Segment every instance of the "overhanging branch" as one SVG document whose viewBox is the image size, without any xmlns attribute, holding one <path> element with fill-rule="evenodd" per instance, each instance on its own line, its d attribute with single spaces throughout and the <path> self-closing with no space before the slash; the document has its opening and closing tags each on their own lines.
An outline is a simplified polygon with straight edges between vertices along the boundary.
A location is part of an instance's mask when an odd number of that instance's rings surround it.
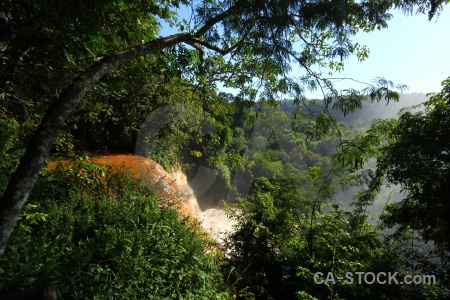
<svg viewBox="0 0 450 300">
<path fill-rule="evenodd" d="M 180 33 L 163 38 L 157 39 L 124 51 L 117 52 L 104 58 L 90 67 L 81 75 L 75 79 L 54 103 L 48 108 L 38 128 L 31 139 L 17 169 L 11 178 L 7 187 L 0 201 L 0 256 L 4 251 L 8 241 L 24 205 L 33 187 L 42 168 L 59 130 L 63 125 L 69 115 L 74 108 L 84 96 L 105 74 L 116 67 L 137 57 L 154 53 L 163 49 L 189 40 L 192 36 L 187 33 Z"/>
<path fill-rule="evenodd" d="M 237 9 L 243 1 L 239 0 L 237 2 L 221 13 L 213 17 L 207 21 L 205 23 L 193 36 L 195 38 L 199 38 L 205 35 L 208 30 L 218 23 L 222 21 L 236 11 Z"/>
<path fill-rule="evenodd" d="M 196 47 L 192 45 L 194 44 L 201 45 L 207 48 L 224 56 L 235 50 L 240 46 L 242 45 L 245 39 L 246 38 L 241 39 L 240 41 L 236 43 L 232 46 L 226 49 L 217 46 L 198 38 L 192 37 L 191 40 L 186 42 L 187 43 L 191 45 L 195 48 Z"/>
</svg>

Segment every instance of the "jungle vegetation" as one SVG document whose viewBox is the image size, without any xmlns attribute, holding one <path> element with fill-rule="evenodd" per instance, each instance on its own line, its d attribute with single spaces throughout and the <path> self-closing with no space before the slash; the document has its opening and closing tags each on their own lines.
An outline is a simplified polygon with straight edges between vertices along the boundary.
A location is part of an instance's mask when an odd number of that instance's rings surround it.
<svg viewBox="0 0 450 300">
<path fill-rule="evenodd" d="M 364 60 L 369 51 L 351 39 L 359 31 L 383 30 L 391 17 L 389 9 L 426 12 L 431 20 L 448 1 L 246 1 L 128 1 L 124 0 L 78 1 L 54 0 L 43 1 L 7 0 L 0 5 L 0 195 L 0 295 L 50 281 L 57 283 L 62 298 L 121 299 L 444 299 L 449 295 L 448 172 L 450 78 L 442 82 L 442 92 L 430 95 L 421 112 L 404 112 L 398 119 L 356 120 L 346 122 L 344 118 L 364 107 L 364 103 L 398 101 L 405 88 L 381 77 L 362 90 L 335 91 L 327 75 L 312 71 L 318 65 L 336 72 L 342 69 L 349 54 Z M 167 169 L 182 167 L 193 178 L 202 172 L 215 180 L 209 189 L 214 201 L 224 200 L 230 217 L 238 221 L 234 232 L 216 246 L 224 251 L 207 251 L 211 245 L 193 225 L 174 210 L 160 205 L 164 200 L 157 185 L 150 187 L 132 178 L 126 171 L 116 172 L 90 164 L 80 153 L 96 150 L 137 152 L 158 162 Z M 398 272 L 404 275 L 435 274 L 436 284 L 346 284 L 343 279 L 316 284 L 316 273 L 341 275 L 350 272 Z M 370 222 L 368 210 L 379 198 L 389 199 L 382 187 L 388 184 L 401 186 L 404 198 L 385 207 L 377 223 Z M 46 168 L 46 159 L 61 152 L 74 158 L 73 167 Z M 324 99 L 305 99 L 304 89 L 320 89 Z M 181 7 L 192 10 L 192 19 L 183 19 L 175 12 Z M 294 63 L 304 70 L 303 76 L 293 78 L 289 71 Z M 171 26 L 179 33 L 160 37 L 161 26 Z M 341 189 L 352 191 L 351 199 L 342 199 Z M 235 94 L 221 92 L 220 86 L 236 89 Z M 351 200 L 351 208 L 339 204 Z"/>
</svg>

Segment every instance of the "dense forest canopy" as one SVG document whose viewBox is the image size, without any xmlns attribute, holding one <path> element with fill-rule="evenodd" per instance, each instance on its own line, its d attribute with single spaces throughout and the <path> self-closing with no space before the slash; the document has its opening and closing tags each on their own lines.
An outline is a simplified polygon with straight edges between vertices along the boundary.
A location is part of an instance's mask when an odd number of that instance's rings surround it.
<svg viewBox="0 0 450 300">
<path fill-rule="evenodd" d="M 326 74 L 314 72 L 312 66 L 320 66 L 332 71 L 342 71 L 347 56 L 354 55 L 363 61 L 369 51 L 352 39 L 359 30 L 369 32 L 387 27 L 391 9 L 399 9 L 406 13 L 427 12 L 430 21 L 448 1 L 246 1 L 144 1 L 107 0 L 94 2 L 57 0 L 36 2 L 7 0 L 0 5 L 0 142 L 2 160 L 0 164 L 0 255 L 6 255 L 2 262 L 13 261 L 0 289 L 24 288 L 45 279 L 61 282 L 65 293 L 69 293 L 73 279 L 88 276 L 111 283 L 112 278 L 123 278 L 108 292 L 118 296 L 121 284 L 132 284 L 122 277 L 127 272 L 121 260 L 133 253 L 125 244 L 96 240 L 96 250 L 88 255 L 83 245 L 103 230 L 112 236 L 116 233 L 83 219 L 83 212 L 105 224 L 112 224 L 114 211 L 125 208 L 110 204 L 100 188 L 92 192 L 83 191 L 86 184 L 99 184 L 93 173 L 102 171 L 82 162 L 82 167 L 94 171 L 87 178 L 76 179 L 77 169 L 41 172 L 49 153 L 72 153 L 89 150 L 136 151 L 157 161 L 167 168 L 183 166 L 192 177 L 202 165 L 204 178 L 216 178 L 203 197 L 234 200 L 228 212 L 237 221 L 237 230 L 226 239 L 228 258 L 219 262 L 200 255 L 201 241 L 193 236 L 191 246 L 185 239 L 193 232 L 178 224 L 171 234 L 182 242 L 170 262 L 186 261 L 186 252 L 199 258 L 199 264 L 178 274 L 192 281 L 196 291 L 178 284 L 172 296 L 164 281 L 173 279 L 171 272 L 159 277 L 162 298 L 203 291 L 212 297 L 225 298 L 234 293 L 241 299 L 346 298 L 352 299 L 415 296 L 399 286 L 365 285 L 357 286 L 313 285 L 313 271 L 386 271 L 404 269 L 408 272 L 432 270 L 439 274 L 439 284 L 448 284 L 448 243 L 445 214 L 448 210 L 440 193 L 445 193 L 447 144 L 445 129 L 448 106 L 448 80 L 443 82 L 443 91 L 433 96 L 422 114 L 405 113 L 399 120 L 376 120 L 366 132 L 362 121 L 349 122 L 354 111 L 374 109 L 364 102 L 397 102 L 405 87 L 379 77 L 360 92 L 351 88 L 337 92 Z M 385 180 L 400 184 L 408 194 L 406 200 L 387 207 L 383 226 L 401 225 L 396 236 L 383 239 L 367 220 L 367 211 Z M 147 198 L 157 202 L 158 196 L 138 188 L 134 194 L 129 190 L 137 183 L 109 175 L 106 186 L 123 198 L 153 213 L 145 218 L 146 224 L 155 223 L 164 235 L 164 228 L 176 223 L 176 217 L 144 202 Z M 36 248 L 35 263 L 46 256 L 52 244 L 47 244 L 44 239 L 57 236 L 59 227 L 64 240 L 55 249 L 69 249 L 54 266 L 34 268 L 25 281 L 15 275 L 22 256 L 13 256 L 17 250 L 26 258 Z M 77 257 L 88 257 L 79 263 L 90 264 L 103 250 L 102 246 L 112 250 L 105 256 L 118 258 L 100 262 L 97 269 L 79 269 L 73 274 L 62 274 L 60 270 Z M 143 219 L 137 208 L 118 219 L 117 236 L 139 242 L 139 235 L 126 236 L 133 226 L 125 219 Z M 337 203 L 329 205 L 337 190 L 358 188 L 352 210 L 345 210 Z M 136 262 L 128 271 L 138 278 L 135 298 L 150 293 Z M 422 239 L 437 243 L 431 258 L 407 243 Z M 433 287 L 421 286 L 416 294 L 419 298 L 430 293 L 441 295 L 448 291 L 437 285 Z M 407 216 L 421 208 L 426 212 L 423 222 L 411 223 Z M 63 226 L 65 215 L 82 229 L 75 239 L 70 227 Z M 323 99 L 313 100 L 303 97 L 308 88 L 322 91 Z M 191 20 L 180 19 L 175 11 L 182 6 L 193 11 Z M 178 33 L 163 37 L 158 34 L 163 23 L 177 29 Z M 102 295 L 103 291 L 78 285 L 80 295 Z M 31 233 L 40 233 L 44 237 L 24 246 Z M 304 72 L 298 77 L 291 76 L 292 65 L 298 65 Z M 236 89 L 236 95 L 220 92 L 219 85 Z M 373 168 L 362 168 L 371 158 L 381 163 Z M 423 138 L 416 148 L 405 147 L 419 136 Z M 176 247 L 170 239 L 162 239 L 162 247 Z M 430 174 L 430 181 L 420 181 L 422 172 Z M 58 186 L 60 190 L 47 191 L 46 184 Z M 155 229 L 149 225 L 142 230 L 151 235 Z M 410 133 L 416 123 L 422 124 L 420 130 Z M 227 289 L 220 271 L 228 275 Z M 73 206 L 74 214 L 64 209 L 64 205 Z M 138 248 L 136 253 L 147 253 L 147 248 Z M 93 204 L 84 203 L 84 198 L 93 199 Z M 436 145 L 434 153 L 425 146 Z M 10 235 L 14 241 L 7 252 Z M 150 261 L 146 272 L 155 268 Z"/>
</svg>

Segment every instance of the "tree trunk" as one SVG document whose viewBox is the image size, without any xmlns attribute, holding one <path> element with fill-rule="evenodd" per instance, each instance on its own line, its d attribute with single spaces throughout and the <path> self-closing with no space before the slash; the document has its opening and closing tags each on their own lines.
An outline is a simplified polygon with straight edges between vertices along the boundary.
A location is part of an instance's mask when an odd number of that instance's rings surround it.
<svg viewBox="0 0 450 300">
<path fill-rule="evenodd" d="M 157 39 L 124 51 L 121 51 L 106 57 L 93 65 L 75 80 L 53 104 L 49 108 L 45 114 L 38 128 L 31 139 L 17 169 L 11 178 L 7 188 L 0 200 L 0 256 L 4 252 L 9 238 L 16 224 L 18 218 L 35 182 L 55 139 L 58 132 L 71 112 L 83 97 L 107 72 L 116 67 L 137 57 L 154 53 L 168 47 L 184 42 L 188 42 L 192 39 L 192 35 L 185 33 L 180 33 L 163 38 Z"/>
</svg>

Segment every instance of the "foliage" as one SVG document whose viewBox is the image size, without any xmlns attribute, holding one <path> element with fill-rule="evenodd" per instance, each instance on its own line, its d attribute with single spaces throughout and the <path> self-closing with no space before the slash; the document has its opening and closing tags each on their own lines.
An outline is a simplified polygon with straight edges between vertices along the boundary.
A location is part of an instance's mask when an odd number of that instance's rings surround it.
<svg viewBox="0 0 450 300">
<path fill-rule="evenodd" d="M 235 232 L 231 234 L 228 241 L 231 251 L 231 255 L 227 263 L 239 299 L 247 299 L 249 293 L 256 299 L 363 299 L 392 299 L 401 295 L 401 289 L 395 286 L 371 285 L 360 284 L 346 285 L 343 280 L 336 279 L 336 283 L 316 284 L 313 275 L 317 272 L 324 274 L 330 272 L 341 275 L 347 272 L 358 272 L 395 271 L 399 266 L 399 254 L 384 247 L 377 235 L 368 223 L 362 224 L 357 235 L 352 234 L 353 230 L 346 213 L 337 205 L 333 205 L 333 210 L 328 213 L 322 213 L 323 203 L 313 202 L 307 188 L 294 189 L 284 182 L 270 181 L 264 178 L 259 178 L 251 196 L 238 202 L 238 210 L 231 213 L 238 222 Z M 314 176 L 310 171 L 309 180 L 314 180 Z"/>
<path fill-rule="evenodd" d="M 360 127 L 363 122 L 350 125 L 338 123 L 340 133 L 328 133 L 329 139 L 340 140 L 335 153 L 331 158 L 331 167 L 323 157 L 306 166 L 298 163 L 302 159 L 294 155 L 300 148 L 303 154 L 316 148 L 322 141 L 317 142 L 293 129 L 304 127 L 308 120 L 285 116 L 291 123 L 284 124 L 281 112 L 261 110 L 251 133 L 244 156 L 250 155 L 256 164 L 247 170 L 252 176 L 245 179 L 254 181 L 249 195 L 227 211 L 237 222 L 235 230 L 228 238 L 226 246 L 230 254 L 225 269 L 235 289 L 239 299 L 397 299 L 401 298 L 420 299 L 443 299 L 448 291 L 445 287 L 449 259 L 442 249 L 425 244 L 414 231 L 403 231 L 391 236 L 383 236 L 380 224 L 370 224 L 367 211 L 373 204 L 383 182 L 382 171 L 363 168 L 364 166 L 374 168 L 373 157 L 381 159 L 383 146 L 387 146 L 392 133 L 401 121 L 389 119 L 385 120 L 377 119 L 367 131 Z M 315 272 L 322 272 L 324 281 L 329 271 L 338 276 L 350 272 L 398 272 L 402 274 L 433 274 L 437 276 L 438 283 L 430 286 L 417 285 L 411 290 L 398 285 L 368 284 L 345 284 L 346 277 L 333 283 L 317 284 L 314 280 Z M 337 204 L 326 204 L 339 188 L 354 190 L 353 206 L 346 209 Z M 286 160 L 286 154 L 296 158 Z M 270 134 L 274 127 L 276 134 Z"/>
<path fill-rule="evenodd" d="M 23 136 L 35 127 L 29 122 L 20 123 L 19 121 L 13 118 L 8 119 L 0 118 L 0 158 L 1 156 L 0 165 L 0 194 L 2 194 L 12 174 L 16 168 L 24 151 L 23 152 L 24 146 Z"/>
<path fill-rule="evenodd" d="M 188 112 L 182 109 L 181 104 L 191 108 L 201 106 L 202 99 L 195 87 L 177 76 L 170 70 L 166 59 L 162 57 L 143 57 L 127 64 L 120 69 L 110 72 L 82 101 L 72 116 L 67 122 L 64 130 L 71 133 L 79 144 L 78 148 L 88 150 L 92 149 L 96 150 L 101 149 L 112 151 L 135 151 L 138 135 L 143 125 L 149 117 L 166 107 L 172 107 L 172 115 L 164 116 L 168 119 L 162 119 L 158 116 L 158 121 L 165 126 L 152 136 L 156 142 L 165 143 L 154 146 L 152 152 L 146 154 L 167 168 L 176 164 L 176 158 L 188 142 L 190 136 L 199 122 L 200 116 L 195 110 Z M 182 115 L 177 112 L 187 112 Z"/>
<path fill-rule="evenodd" d="M 120 112 L 129 117 L 128 113 L 140 111 L 130 106 L 137 97 L 138 106 L 152 98 L 163 96 L 167 89 L 163 87 L 176 76 L 176 80 L 169 85 L 176 85 L 181 74 L 189 79 L 191 83 L 208 90 L 215 90 L 215 81 L 221 81 L 227 87 L 239 88 L 243 99 L 255 101 L 259 91 L 263 89 L 261 95 L 267 103 L 273 103 L 281 94 L 289 94 L 299 104 L 304 103 L 304 86 L 315 89 L 321 87 L 328 102 L 336 100 L 334 105 L 346 113 L 360 106 L 361 94 L 350 89 L 341 94 L 334 90 L 330 81 L 323 78 L 323 74 L 312 71 L 312 66 L 317 65 L 336 71 L 342 70 L 344 58 L 355 53 L 361 60 L 367 57 L 368 49 L 352 41 L 351 37 L 361 30 L 367 32 L 386 27 L 391 16 L 387 11 L 391 7 L 411 9 L 415 6 L 433 13 L 440 10 L 443 4 L 430 1 L 384 1 L 378 5 L 363 2 L 359 3 L 351 1 L 347 3 L 314 1 L 306 5 L 301 1 L 248 2 L 244 1 L 228 2 L 206 1 L 192 8 L 192 20 L 179 19 L 175 11 L 181 6 L 190 7 L 189 1 L 139 1 L 109 0 L 84 4 L 63 0 L 34 3 L 7 0 L 2 8 L 2 29 L 0 53 L 3 72 L 0 76 L 0 97 L 7 117 L 38 124 L 46 110 L 77 77 L 102 58 L 109 54 L 154 40 L 164 23 L 182 32 L 194 33 L 200 27 L 208 25 L 201 33 L 201 41 L 193 40 L 185 45 L 180 44 L 165 51 L 124 66 L 114 72 L 86 99 L 90 104 L 80 109 L 85 128 L 94 123 L 103 123 L 104 118 L 98 118 L 100 111 L 113 114 L 106 122 L 110 126 L 122 125 L 132 127 L 122 133 L 127 137 L 135 131 L 135 124 L 128 122 L 115 109 L 126 108 Z M 399 95 L 389 89 L 398 87 L 386 80 L 380 79 L 363 92 L 378 100 L 384 95 L 388 101 Z M 72 145 L 71 131 L 67 130 L 59 136 L 58 151 L 72 150 L 64 147 L 68 140 Z M 291 64 L 297 64 L 308 73 L 298 78 L 290 78 Z M 148 89 L 138 90 L 140 84 L 154 87 L 147 97 Z M 119 143 L 113 134 L 108 136 L 114 146 Z M 233 52 L 232 59 L 224 58 L 224 53 Z M 219 25 L 209 28 L 211 21 Z M 255 77 L 262 83 L 255 85 Z M 69 127 L 79 124 L 74 123 L 65 124 Z"/>
<path fill-rule="evenodd" d="M 156 18 L 170 19 L 172 15 L 170 11 L 163 9 L 162 3 L 145 1 L 123 1 L 109 0 L 92 3 L 80 3 L 66 0 L 32 2 L 26 1 L 7 1 L 2 6 L 1 11 L 6 15 L 5 24 L 2 34 L 0 85 L 0 100 L 8 118 L 12 117 L 21 122 L 28 121 L 34 123 L 39 122 L 50 103 L 56 99 L 71 81 L 90 65 L 106 54 L 141 43 L 145 40 L 155 38 L 158 30 Z M 179 5 L 174 1 L 174 5 Z"/>
<path fill-rule="evenodd" d="M 18 133 L 19 125 L 17 121 L 13 119 L 14 120 L 7 121 L 3 119 L 0 119 L 0 154 L 3 159 L 1 160 L 0 165 L 0 193 L 3 193 L 5 188 L 14 168 L 15 168 L 18 163 L 20 157 L 18 155 L 14 155 L 16 144 L 17 146 Z"/>
<path fill-rule="evenodd" d="M 50 150 L 70 152 L 76 149 L 98 148 L 130 150 L 145 117 L 167 104 L 180 108 L 184 104 L 193 104 L 191 108 L 172 112 L 164 118 L 179 117 L 179 122 L 165 123 L 155 138 L 143 142 L 157 144 L 146 153 L 167 167 L 177 165 L 180 152 L 198 165 L 212 166 L 223 187 L 234 185 L 237 192 L 247 196 L 247 187 L 232 183 L 231 178 L 243 179 L 242 184 L 255 180 L 254 193 L 240 204 L 249 214 L 240 219 L 241 230 L 234 238 L 234 252 L 239 274 L 244 274 L 255 254 L 257 262 L 248 272 L 253 275 L 237 285 L 241 297 L 275 297 L 275 285 L 285 297 L 323 298 L 328 295 L 352 298 L 378 295 L 375 289 L 312 287 L 310 275 L 314 268 L 337 269 L 363 262 L 366 268 L 378 262 L 368 250 L 378 250 L 378 240 L 367 226 L 364 210 L 381 184 L 380 173 L 361 174 L 362 181 L 374 183 L 358 196 L 363 200 L 356 214 L 348 218 L 339 208 L 329 214 L 321 214 L 323 200 L 332 196 L 334 185 L 327 159 L 311 151 L 313 143 L 305 138 L 336 136 L 341 128 L 329 111 L 330 106 L 347 114 L 360 108 L 365 94 L 372 100 L 396 100 L 403 87 L 381 78 L 360 93 L 351 89 L 339 93 L 325 75 L 312 69 L 342 71 L 347 56 L 356 55 L 360 61 L 368 57 L 368 49 L 351 40 L 358 31 L 368 32 L 386 27 L 391 8 L 428 10 L 430 20 L 446 1 L 302 1 L 298 0 L 252 1 L 201 1 L 195 8 L 190 1 L 147 1 L 109 0 L 82 2 L 62 0 L 50 1 L 7 1 L 0 8 L 0 102 L 1 154 L 6 160 L 0 164 L 2 192 L 37 123 L 43 124 L 32 138 L 19 170 L 2 198 L 0 212 L 15 212 L 1 218 L 1 253 L 9 237 L 7 230 L 15 221 L 29 192 L 18 188 L 22 183 L 31 189 L 43 160 Z M 44 172 L 25 209 L 7 252 L 1 257 L 3 289 L 24 287 L 46 279 L 57 280 L 68 298 L 116 297 L 121 298 L 148 298 L 149 293 L 168 298 L 220 297 L 215 288 L 222 283 L 213 259 L 204 255 L 201 239 L 178 223 L 178 217 L 173 211 L 161 209 L 153 194 L 149 195 L 138 185 L 123 178 L 101 180 L 102 170 L 85 164 L 74 169 Z M 356 170 L 371 155 L 378 155 L 377 129 L 358 140 L 340 143 L 343 153 L 335 156 L 344 170 Z M 299 118 L 293 121 L 278 110 L 278 100 L 287 96 L 293 99 Z M 319 109 L 311 112 L 311 102 L 304 98 L 304 89 L 322 89 L 324 98 Z M 216 92 L 218 80 L 226 87 L 240 89 L 236 99 Z M 158 39 L 158 31 L 164 23 L 176 28 L 178 35 Z M 175 11 L 181 5 L 192 9 L 191 21 L 178 19 Z M 296 64 L 306 72 L 298 78 L 292 77 L 291 64 Z M 272 268 L 278 276 L 273 282 L 266 276 Z M 393 266 L 389 254 L 381 265 Z M 81 104 L 68 121 L 67 117 L 81 99 Z M 143 274 L 152 274 L 154 280 L 148 283 Z M 381 296 L 397 292 L 379 289 Z"/>
<path fill-rule="evenodd" d="M 384 208 L 379 229 L 394 227 L 394 234 L 385 238 L 399 255 L 398 261 L 404 270 L 433 274 L 445 285 L 448 281 L 448 233 L 446 197 L 446 165 L 448 134 L 446 130 L 448 120 L 448 94 L 449 79 L 443 82 L 443 92 L 432 95 L 431 99 L 423 104 L 425 110 L 413 113 L 405 109 L 398 119 L 376 120 L 366 132 L 344 141 L 339 145 L 340 149 L 331 159 L 342 170 L 340 182 L 344 187 L 361 184 L 361 187 L 353 197 L 353 215 L 349 220 L 352 227 L 357 228 L 366 222 L 368 210 L 382 190 L 384 184 L 398 184 L 404 192 L 398 196 L 404 200 L 390 203 Z"/>
<path fill-rule="evenodd" d="M 399 184 L 406 193 L 405 198 L 400 202 L 389 205 L 383 218 L 386 225 L 391 226 L 399 224 L 401 229 L 411 228 L 421 233 L 425 240 L 431 240 L 448 251 L 450 250 L 450 224 L 448 218 L 450 207 L 447 200 L 450 194 L 449 186 L 450 170 L 449 152 L 450 148 L 450 133 L 449 129 L 450 121 L 450 78 L 442 82 L 443 88 L 441 92 L 433 95 L 424 105 L 425 111 L 416 113 L 405 112 L 400 116 L 398 124 L 392 132 L 387 144 L 381 148 L 382 156 L 379 161 L 379 169 L 385 173 L 388 180 L 393 183 Z"/>
<path fill-rule="evenodd" d="M 196 233 L 189 220 L 182 218 L 166 199 L 160 199 L 157 186 L 150 186 L 136 181 L 126 174 L 126 170 L 106 170 L 81 160 L 69 167 L 61 164 L 56 170 L 47 169 L 40 177 L 37 185 L 21 217 L 7 249 L 0 260 L 0 292 L 5 293 L 22 289 L 46 281 L 56 282 L 64 299 L 90 298 L 139 299 L 145 298 L 164 299 L 227 299 L 227 294 L 223 289 L 222 279 L 218 269 L 219 261 L 215 254 L 205 254 L 205 238 Z M 106 171 L 105 178 L 100 174 Z"/>
</svg>

